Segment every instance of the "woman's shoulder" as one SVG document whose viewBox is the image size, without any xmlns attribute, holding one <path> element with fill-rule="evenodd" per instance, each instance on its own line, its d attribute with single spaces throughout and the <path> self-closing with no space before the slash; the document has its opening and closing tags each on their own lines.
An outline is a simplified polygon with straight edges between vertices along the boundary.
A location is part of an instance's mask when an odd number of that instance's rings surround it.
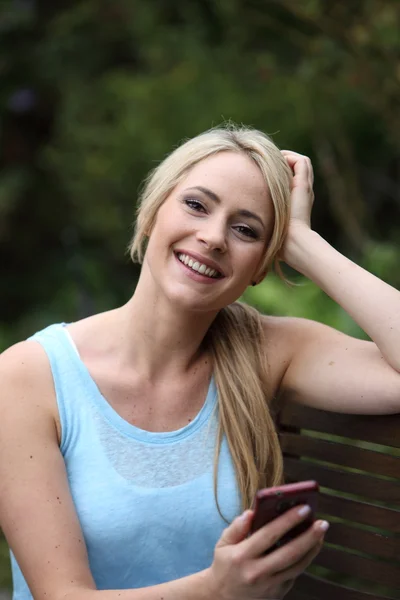
<svg viewBox="0 0 400 600">
<path fill-rule="evenodd" d="M 279 390 L 282 381 L 286 371 L 297 352 L 299 352 L 306 339 L 318 329 L 321 324 L 308 319 L 288 316 L 280 316 L 262 315 L 262 322 L 265 339 L 268 364 L 272 380 L 273 380 L 275 389 Z"/>
<path fill-rule="evenodd" d="M 0 355 L 0 375 L 2 382 L 2 387 L 4 387 L 4 382 L 15 379 L 17 382 L 22 383 L 27 379 L 30 381 L 40 379 L 44 374 L 48 368 L 48 362 L 43 348 L 34 340 L 28 339 L 14 344 L 5 350 Z"/>
<path fill-rule="evenodd" d="M 289 353 L 299 348 L 308 340 L 312 340 L 326 336 L 330 332 L 336 332 L 338 331 L 329 326 L 320 322 L 305 318 L 288 316 L 275 316 L 263 315 L 262 320 L 264 332 L 267 338 L 277 345 L 284 352 Z"/>
<path fill-rule="evenodd" d="M 33 340 L 26 340 L 13 345 L 0 354 L 0 379 L 1 383 L 0 398 L 0 412 L 4 415 L 11 410 L 14 414 L 26 415 L 36 413 L 41 413 L 57 422 L 57 415 L 53 380 L 48 359 L 42 346 Z"/>
<path fill-rule="evenodd" d="M 292 342 L 300 336 L 312 335 L 313 332 L 325 327 L 323 324 L 313 320 L 305 318 L 288 316 L 262 315 L 262 321 L 265 334 L 272 339 L 276 338 L 284 344 L 288 342 Z"/>
</svg>

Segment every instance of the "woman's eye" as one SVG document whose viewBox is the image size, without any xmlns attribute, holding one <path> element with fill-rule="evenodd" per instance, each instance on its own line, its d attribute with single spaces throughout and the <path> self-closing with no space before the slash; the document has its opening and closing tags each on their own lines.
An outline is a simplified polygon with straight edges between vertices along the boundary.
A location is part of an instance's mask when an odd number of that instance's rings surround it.
<svg viewBox="0 0 400 600">
<path fill-rule="evenodd" d="M 240 225 L 235 227 L 235 230 L 242 235 L 255 239 L 259 238 L 258 237 L 257 233 L 251 228 L 246 226 Z"/>
<path fill-rule="evenodd" d="M 203 211 L 205 210 L 203 205 L 198 200 L 191 198 L 185 198 L 184 201 L 187 206 L 191 209 L 197 211 Z"/>
</svg>

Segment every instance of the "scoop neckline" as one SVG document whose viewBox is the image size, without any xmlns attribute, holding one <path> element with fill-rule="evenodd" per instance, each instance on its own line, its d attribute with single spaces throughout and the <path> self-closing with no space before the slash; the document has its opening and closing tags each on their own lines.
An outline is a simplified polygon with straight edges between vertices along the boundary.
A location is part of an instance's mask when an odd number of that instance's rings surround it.
<svg viewBox="0 0 400 600">
<path fill-rule="evenodd" d="M 193 420 L 188 424 L 176 430 L 164 432 L 153 432 L 138 427 L 125 420 L 112 406 L 107 399 L 101 392 L 82 359 L 70 333 L 67 328 L 68 323 L 62 323 L 58 325 L 66 342 L 65 347 L 67 348 L 70 359 L 76 366 L 92 402 L 112 426 L 119 430 L 119 432 L 128 437 L 151 444 L 160 444 L 180 441 L 193 434 L 207 422 L 213 410 L 217 404 L 217 391 L 213 374 L 211 376 L 205 400 L 201 408 Z"/>
</svg>

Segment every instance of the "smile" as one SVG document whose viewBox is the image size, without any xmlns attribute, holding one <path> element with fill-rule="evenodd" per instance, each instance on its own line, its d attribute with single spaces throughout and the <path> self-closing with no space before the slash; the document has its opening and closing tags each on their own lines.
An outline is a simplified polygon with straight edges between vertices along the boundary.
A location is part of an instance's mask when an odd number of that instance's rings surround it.
<svg viewBox="0 0 400 600">
<path fill-rule="evenodd" d="M 180 262 L 194 271 L 202 275 L 212 278 L 219 278 L 222 276 L 220 272 L 210 267 L 203 263 L 198 262 L 189 256 L 185 254 L 181 253 L 177 253 L 176 255 Z"/>
</svg>

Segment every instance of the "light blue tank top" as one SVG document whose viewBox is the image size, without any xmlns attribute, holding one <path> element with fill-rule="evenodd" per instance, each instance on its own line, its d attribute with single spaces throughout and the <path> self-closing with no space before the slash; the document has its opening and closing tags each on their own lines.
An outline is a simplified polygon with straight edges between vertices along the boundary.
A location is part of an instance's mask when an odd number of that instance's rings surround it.
<svg viewBox="0 0 400 600">
<path fill-rule="evenodd" d="M 203 408 L 191 423 L 179 430 L 162 433 L 144 431 L 125 421 L 103 397 L 82 361 L 64 325 L 57 323 L 35 334 L 32 339 L 40 343 L 46 351 L 52 370 L 62 430 L 61 450 L 65 463 L 71 492 L 87 548 L 92 575 L 99 590 L 136 588 L 150 586 L 176 579 L 203 570 L 212 564 L 214 547 L 226 525 L 217 510 L 213 487 L 213 467 L 218 415 L 216 387 L 212 379 Z M 240 499 L 233 466 L 227 443 L 223 440 L 219 463 L 218 496 L 223 516 L 231 521 L 240 511 Z M 32 596 L 13 555 L 11 555 L 14 590 L 13 600 L 32 600 Z"/>
</svg>

